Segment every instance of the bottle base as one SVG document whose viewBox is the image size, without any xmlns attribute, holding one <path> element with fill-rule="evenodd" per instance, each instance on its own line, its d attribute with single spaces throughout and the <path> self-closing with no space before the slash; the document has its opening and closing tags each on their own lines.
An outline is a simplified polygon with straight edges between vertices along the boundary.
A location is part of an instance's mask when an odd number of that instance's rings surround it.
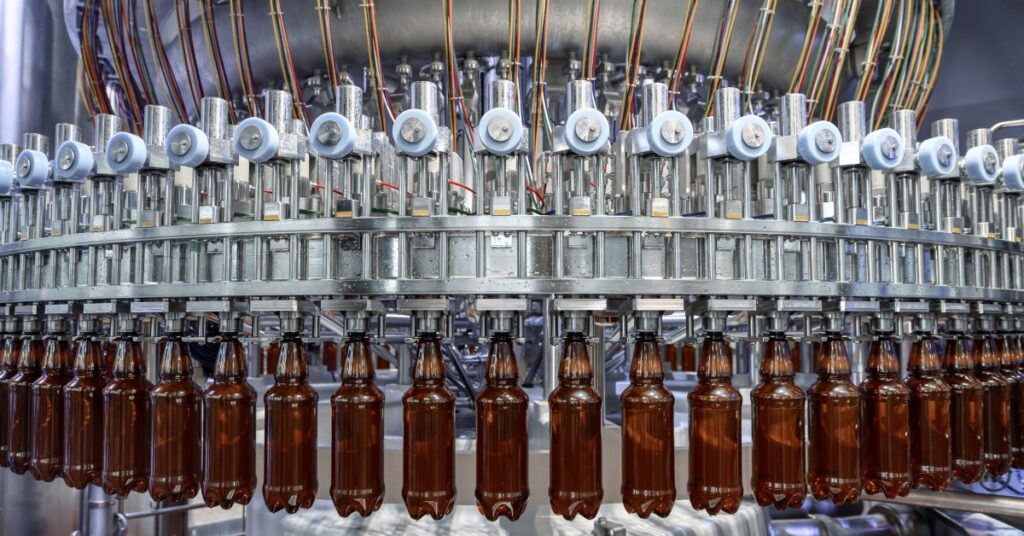
<svg viewBox="0 0 1024 536">
<path fill-rule="evenodd" d="M 816 500 L 824 500 L 829 499 L 835 504 L 839 505 L 857 502 L 859 500 L 861 492 L 861 483 L 859 479 L 844 479 L 821 477 L 811 477 L 810 488 L 812 495 Z"/>
<path fill-rule="evenodd" d="M 983 456 L 985 471 L 995 477 L 999 477 L 1008 473 L 1011 467 L 1012 459 L 1009 454 L 1005 455 L 988 454 Z"/>
<path fill-rule="evenodd" d="M 199 486 L 197 482 L 192 482 L 185 484 L 153 479 L 151 479 L 149 485 L 149 489 L 151 497 L 154 501 L 159 502 L 164 501 L 179 502 L 194 498 L 198 494 Z"/>
<path fill-rule="evenodd" d="M 910 475 L 897 475 L 893 474 L 888 477 L 876 478 L 866 478 L 864 481 L 864 490 L 867 495 L 875 495 L 882 493 L 890 499 L 907 496 L 911 489 Z"/>
<path fill-rule="evenodd" d="M 674 491 L 670 493 L 660 494 L 654 497 L 632 497 L 623 499 L 623 505 L 627 513 L 634 514 L 643 519 L 647 519 L 653 514 L 663 518 L 667 517 L 671 512 L 674 505 L 676 495 Z"/>
<path fill-rule="evenodd" d="M 983 464 L 980 460 L 976 461 L 972 460 L 956 460 L 954 464 L 953 477 L 963 483 L 968 484 L 978 482 L 984 474 L 985 469 Z"/>
<path fill-rule="evenodd" d="M 30 467 L 30 470 L 34 479 L 45 482 L 52 482 L 62 474 L 62 466 L 58 463 L 33 461 Z"/>
<path fill-rule="evenodd" d="M 253 487 L 245 488 L 246 487 L 220 488 L 208 487 L 203 490 L 203 499 L 206 505 L 210 508 L 218 506 L 225 510 L 230 508 L 236 504 L 243 505 L 247 505 L 251 500 L 253 493 Z"/>
<path fill-rule="evenodd" d="M 147 478 L 143 476 L 133 478 L 115 478 L 107 477 L 103 479 L 102 488 L 107 495 L 115 495 L 119 497 L 127 497 L 132 491 L 142 493 L 148 490 Z"/>
<path fill-rule="evenodd" d="M 760 506 L 773 506 L 776 510 L 781 511 L 791 508 L 799 508 L 803 503 L 807 494 L 807 490 L 806 485 L 793 485 L 789 486 L 776 484 L 776 485 L 761 484 L 760 486 L 754 485 L 755 489 L 754 493 L 755 499 Z"/>
<path fill-rule="evenodd" d="M 288 495 L 282 493 L 268 492 L 264 489 L 264 501 L 269 511 L 273 513 L 283 510 L 290 514 L 296 513 L 301 509 L 308 509 L 313 506 L 315 498 L 315 491 L 311 492 L 305 491 Z"/>
<path fill-rule="evenodd" d="M 914 474 L 912 479 L 914 488 L 927 488 L 936 492 L 941 492 L 947 488 L 951 479 L 951 470 L 945 468 L 945 470 L 925 472 L 921 471 Z"/>
<path fill-rule="evenodd" d="M 512 521 L 518 520 L 524 511 L 529 497 L 529 492 L 512 493 L 488 494 L 476 492 L 476 503 L 478 511 L 486 518 L 490 521 L 496 521 L 501 517 L 505 517 Z"/>
<path fill-rule="evenodd" d="M 716 515 L 722 512 L 733 514 L 737 512 L 742 501 L 743 488 L 733 488 L 697 489 L 689 489 L 691 506 L 696 510 L 704 510 L 710 515 Z"/>
<path fill-rule="evenodd" d="M 346 495 L 332 492 L 332 496 L 333 502 L 339 515 L 343 517 L 349 517 L 352 513 L 357 513 L 362 517 L 367 517 L 378 510 L 382 507 L 383 497 L 383 490 L 381 493 L 369 496 Z"/>
<path fill-rule="evenodd" d="M 84 489 L 89 485 L 102 485 L 101 473 L 99 467 L 91 468 L 83 468 L 79 466 L 74 468 L 65 467 L 61 474 L 63 480 L 68 487 L 80 490 Z"/>
<path fill-rule="evenodd" d="M 415 521 L 429 515 L 432 519 L 436 521 L 441 519 L 452 512 L 454 507 L 454 493 L 448 498 L 425 500 L 407 497 L 403 497 L 406 507 L 408 513 Z"/>
</svg>

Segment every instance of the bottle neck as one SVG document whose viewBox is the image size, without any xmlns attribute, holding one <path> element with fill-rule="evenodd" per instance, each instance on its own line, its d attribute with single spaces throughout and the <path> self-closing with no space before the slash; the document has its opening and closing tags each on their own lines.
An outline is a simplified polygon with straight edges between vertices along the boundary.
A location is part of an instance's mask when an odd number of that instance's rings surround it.
<svg viewBox="0 0 1024 536">
<path fill-rule="evenodd" d="M 67 373 L 71 365 L 71 354 L 69 342 L 65 339 L 54 336 L 47 339 L 45 353 L 43 361 L 43 370 L 48 374 L 62 374 Z"/>
<path fill-rule="evenodd" d="M 648 332 L 642 332 L 637 334 L 632 355 L 629 375 L 631 383 L 639 385 L 650 384 L 662 384 L 664 380 L 664 374 L 658 341 L 654 333 Z"/>
<path fill-rule="evenodd" d="M 296 384 L 305 383 L 308 379 L 308 367 L 304 354 L 303 344 L 297 333 L 285 333 L 280 342 L 275 379 L 278 384 Z"/>
<path fill-rule="evenodd" d="M 592 385 L 593 371 L 589 356 L 588 343 L 583 334 L 578 332 L 570 332 L 565 334 L 562 345 L 562 353 L 559 371 L 559 380 L 560 384 L 579 387 Z"/>
<path fill-rule="evenodd" d="M 926 336 L 922 336 L 915 341 L 912 345 L 908 362 L 908 372 L 913 375 L 924 376 L 937 376 L 940 370 L 940 364 L 938 356 L 935 351 L 935 347 L 934 340 Z"/>
<path fill-rule="evenodd" d="M 851 373 L 849 360 L 845 342 L 840 333 L 829 333 L 826 340 L 821 344 L 815 365 L 817 374 L 823 378 L 849 379 Z"/>
<path fill-rule="evenodd" d="M 357 332 L 349 335 L 345 342 L 342 351 L 344 358 L 342 373 L 342 385 L 366 385 L 374 383 L 375 371 L 369 340 L 365 333 Z"/>
<path fill-rule="evenodd" d="M 895 343 L 889 334 L 879 334 L 872 342 L 869 349 L 869 355 L 866 367 L 866 372 L 870 375 L 884 379 L 891 379 L 898 378 L 899 372 L 899 363 Z"/>
<path fill-rule="evenodd" d="M 30 336 L 26 336 L 22 340 L 18 363 L 18 371 L 28 373 L 39 372 L 42 366 L 44 353 L 44 344 L 40 339 Z"/>
<path fill-rule="evenodd" d="M 706 384 L 727 383 L 731 381 L 732 373 L 732 354 L 731 349 L 722 332 L 710 332 L 705 339 L 702 348 L 700 362 L 698 370 L 698 377 L 701 382 Z"/>
<path fill-rule="evenodd" d="M 413 385 L 435 387 L 443 385 L 446 378 L 439 336 L 433 332 L 420 334 L 413 374 Z"/>
<path fill-rule="evenodd" d="M 513 387 L 518 385 L 519 373 L 515 354 L 513 341 L 510 334 L 506 332 L 497 332 L 491 337 L 485 377 L 487 385 L 493 387 Z"/>
<path fill-rule="evenodd" d="M 969 349 L 969 343 L 966 335 L 958 335 L 947 343 L 945 350 L 943 361 L 943 366 L 948 372 L 971 373 L 976 365 Z"/>
<path fill-rule="evenodd" d="M 218 350 L 218 354 L 214 369 L 214 380 L 219 383 L 243 383 L 247 374 L 247 363 L 243 346 L 235 333 L 226 333 L 222 335 Z"/>
<path fill-rule="evenodd" d="M 169 382 L 176 382 L 185 381 L 192 376 L 193 370 L 190 356 L 187 345 L 183 342 L 181 333 L 169 333 L 164 343 L 163 352 L 160 364 L 159 374 L 162 381 Z"/>
<path fill-rule="evenodd" d="M 975 367 L 981 370 L 990 371 L 995 371 L 999 369 L 1001 365 L 1000 355 L 997 352 L 994 337 L 988 333 L 979 333 L 977 338 L 973 342 L 972 351 Z"/>
<path fill-rule="evenodd" d="M 13 337 L 5 337 L 2 353 L 0 353 L 0 367 L 5 371 L 16 371 L 18 366 L 20 351 L 20 341 Z"/>
<path fill-rule="evenodd" d="M 767 341 L 760 369 L 760 374 L 766 381 L 775 382 L 792 382 L 794 377 L 792 354 L 787 340 L 784 333 L 772 333 Z"/>
<path fill-rule="evenodd" d="M 140 345 L 130 333 L 117 338 L 116 347 L 116 353 L 114 361 L 112 374 L 115 379 L 131 379 L 143 377 L 145 370 Z"/>
<path fill-rule="evenodd" d="M 78 339 L 75 349 L 74 374 L 79 377 L 103 377 L 103 363 L 101 347 L 99 342 L 90 336 L 86 336 Z"/>
</svg>

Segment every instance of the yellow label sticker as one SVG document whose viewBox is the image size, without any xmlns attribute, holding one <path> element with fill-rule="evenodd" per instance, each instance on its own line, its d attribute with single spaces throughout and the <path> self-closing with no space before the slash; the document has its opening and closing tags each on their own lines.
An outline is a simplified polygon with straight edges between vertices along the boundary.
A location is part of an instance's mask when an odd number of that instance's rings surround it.
<svg viewBox="0 0 1024 536">
<path fill-rule="evenodd" d="M 587 216 L 591 215 L 591 211 L 588 209 L 582 208 L 578 208 L 573 210 L 573 215 L 576 216 Z"/>
<path fill-rule="evenodd" d="M 335 213 L 335 217 L 338 218 L 351 218 L 353 215 L 352 211 L 336 211 Z"/>
<path fill-rule="evenodd" d="M 498 208 L 494 210 L 492 215 L 499 216 L 507 216 L 511 215 L 511 210 L 508 208 Z"/>
</svg>

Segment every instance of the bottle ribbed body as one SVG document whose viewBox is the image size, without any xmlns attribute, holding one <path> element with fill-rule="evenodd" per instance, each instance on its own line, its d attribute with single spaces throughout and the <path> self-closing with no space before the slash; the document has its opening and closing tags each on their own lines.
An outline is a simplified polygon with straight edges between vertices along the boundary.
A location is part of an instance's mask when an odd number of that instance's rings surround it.
<svg viewBox="0 0 1024 536">
<path fill-rule="evenodd" d="M 23 474 L 30 470 L 32 441 L 34 434 L 32 427 L 33 413 L 32 384 L 41 376 L 44 351 L 43 341 L 36 337 L 28 336 L 22 339 L 17 374 L 8 382 L 8 445 L 7 460 L 11 470 L 17 474 Z"/>
<path fill-rule="evenodd" d="M 973 354 L 976 366 L 976 374 L 984 389 L 983 408 L 983 448 L 982 457 L 986 471 L 996 477 L 1003 475 L 1009 471 L 1011 463 L 1010 422 L 1010 412 L 1011 385 L 1001 372 L 1002 366 L 1001 353 L 997 347 L 996 339 L 990 336 L 984 336 L 974 341 Z"/>
<path fill-rule="evenodd" d="M 974 375 L 975 362 L 970 353 L 967 338 L 961 335 L 949 341 L 946 347 L 943 360 L 944 380 L 952 389 L 950 413 L 953 466 L 953 476 L 965 484 L 979 481 L 984 471 L 983 452 L 983 413 L 984 389 L 981 383 Z"/>
<path fill-rule="evenodd" d="M 64 387 L 71 379 L 71 353 L 69 341 L 56 337 L 51 337 L 46 340 L 41 377 L 32 386 L 33 407 L 31 427 L 35 435 L 32 444 L 31 470 L 34 478 L 50 483 L 62 473 L 64 441 Z"/>
<path fill-rule="evenodd" d="M 149 481 L 149 492 L 154 501 L 168 500 L 174 502 L 195 497 L 199 490 L 202 470 L 201 463 L 202 439 L 201 389 L 192 380 L 193 369 L 188 349 L 179 334 L 170 334 L 164 342 L 159 371 L 159 381 L 151 391 L 152 411 L 152 444 Z"/>
<path fill-rule="evenodd" d="M 403 396 L 403 423 L 404 427 L 403 446 L 403 483 L 402 496 L 409 514 L 415 520 L 427 515 L 437 520 L 452 512 L 456 493 L 454 470 L 454 396 L 445 386 L 445 371 L 441 353 L 440 340 L 436 333 L 423 333 L 420 338 L 414 368 L 412 385 Z"/>
<path fill-rule="evenodd" d="M 9 400 L 10 396 L 9 389 L 10 380 L 18 374 L 17 369 L 20 353 L 20 342 L 16 337 L 8 336 L 4 338 L 3 348 L 0 352 L 0 467 L 10 467 L 7 457 L 9 449 L 8 441 L 9 423 Z"/>
<path fill-rule="evenodd" d="M 494 334 L 490 342 L 485 378 L 486 385 L 477 398 L 477 441 L 476 462 L 477 474 L 475 494 L 478 510 L 491 521 L 497 520 L 501 515 L 515 521 L 523 514 L 529 497 L 528 476 L 528 445 L 527 414 L 529 397 L 519 385 L 519 373 L 512 339 L 509 333 L 501 332 Z"/>
<path fill-rule="evenodd" d="M 910 390 L 899 379 L 899 361 L 895 344 L 887 334 L 875 339 L 870 346 L 865 381 L 860 385 L 862 427 L 861 434 L 860 460 L 864 491 L 871 495 L 883 493 L 890 498 L 907 495 L 911 488 L 909 417 Z"/>
<path fill-rule="evenodd" d="M 103 424 L 104 456 L 102 474 L 102 486 L 106 494 L 126 497 L 131 491 L 145 492 L 148 486 L 151 437 L 151 413 L 150 392 L 152 385 L 145 378 L 145 369 L 140 346 L 129 334 L 116 339 L 116 355 L 112 368 L 112 380 L 103 388 Z"/>
<path fill-rule="evenodd" d="M 255 449 L 256 433 L 255 417 L 256 403 L 256 391 L 247 381 L 247 363 L 243 346 L 235 334 L 224 334 L 220 344 L 214 370 L 214 383 L 203 393 L 204 417 L 202 494 L 208 507 L 219 506 L 226 509 L 236 504 L 246 505 L 251 501 L 257 481 Z"/>
<path fill-rule="evenodd" d="M 345 517 L 355 513 L 365 517 L 379 509 L 382 504 L 384 491 L 383 441 L 384 437 L 383 421 L 384 395 L 374 384 L 375 364 L 368 338 L 365 333 L 352 333 L 342 347 L 342 377 L 340 387 L 331 399 L 332 415 L 332 469 L 331 496 L 338 513 Z"/>
<path fill-rule="evenodd" d="M 272 513 L 282 510 L 292 513 L 312 507 L 318 487 L 316 463 L 316 434 L 318 393 L 309 385 L 307 365 L 301 341 L 296 334 L 285 334 L 279 345 L 280 352 L 275 373 L 275 383 L 265 394 L 266 427 L 263 496 L 268 508 Z"/>
<path fill-rule="evenodd" d="M 100 485 L 102 481 L 104 442 L 104 425 L 103 421 L 104 405 L 103 390 L 107 383 L 103 368 L 103 352 L 99 341 L 92 337 L 82 337 L 75 343 L 75 357 L 72 369 L 72 379 L 64 388 L 64 426 L 63 479 L 68 486 L 77 489 L 84 489 L 88 484 Z"/>
<path fill-rule="evenodd" d="M 1024 349 L 1021 345 L 1021 340 L 1019 336 L 1007 336 L 1004 350 L 1003 361 L 1004 374 L 1011 384 L 1011 401 L 1010 405 L 1011 419 L 1011 443 L 1012 465 L 1016 469 L 1024 469 Z"/>
<path fill-rule="evenodd" d="M 934 491 L 942 491 L 947 487 L 952 476 L 952 458 L 950 424 L 950 410 L 952 390 L 941 378 L 940 362 L 933 341 L 927 337 L 922 337 L 913 343 L 908 364 L 908 375 L 906 385 L 910 392 L 909 407 L 910 439 L 910 458 L 912 482 L 914 487 L 927 487 Z"/>
<path fill-rule="evenodd" d="M 793 361 L 785 334 L 775 333 L 767 341 L 760 369 L 761 381 L 751 392 L 753 441 L 751 486 L 756 500 L 762 506 L 772 505 L 779 510 L 799 507 L 806 497 L 805 458 L 804 448 L 806 395 L 794 382 Z"/>
<path fill-rule="evenodd" d="M 674 396 L 663 386 L 664 374 L 658 351 L 658 342 L 654 333 L 641 332 L 637 335 L 630 366 L 630 384 L 621 394 L 622 417 L 622 492 L 625 509 L 646 519 L 653 513 L 665 518 L 670 513 L 676 498 L 674 436 Z"/>
<path fill-rule="evenodd" d="M 602 428 L 601 409 L 602 399 L 593 386 L 593 372 L 586 341 L 582 333 L 570 332 L 563 339 L 558 386 L 549 394 L 551 455 L 550 466 L 549 499 L 553 513 L 569 520 L 581 515 L 592 520 L 596 515 L 603 497 L 601 459 Z"/>
<path fill-rule="evenodd" d="M 856 502 L 859 498 L 862 483 L 859 464 L 860 432 L 860 393 L 850 380 L 850 365 L 845 343 L 839 334 L 833 333 L 820 345 L 815 361 L 817 380 L 808 390 L 809 417 L 808 480 L 812 495 L 818 500 L 830 499 L 837 504 Z"/>
<path fill-rule="evenodd" d="M 741 419 L 742 399 L 739 392 L 731 383 L 732 371 L 732 356 L 731 349 L 721 333 L 711 332 L 705 339 L 698 368 L 698 385 L 687 395 L 690 408 L 689 448 L 689 471 L 688 490 L 692 507 L 714 515 L 720 512 L 735 513 L 738 509 L 743 495 L 741 461 Z"/>
</svg>

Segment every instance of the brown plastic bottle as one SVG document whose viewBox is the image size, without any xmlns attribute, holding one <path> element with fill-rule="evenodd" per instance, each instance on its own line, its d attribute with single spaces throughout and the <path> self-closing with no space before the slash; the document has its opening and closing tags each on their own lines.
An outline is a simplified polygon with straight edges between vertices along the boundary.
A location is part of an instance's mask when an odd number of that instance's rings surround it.
<svg viewBox="0 0 1024 536">
<path fill-rule="evenodd" d="M 112 379 L 103 390 L 104 455 L 102 473 L 102 486 L 106 494 L 125 497 L 132 491 L 145 492 L 148 485 L 151 437 L 151 405 L 149 393 L 152 387 L 151 383 L 145 379 L 145 367 L 139 342 L 132 339 L 132 334 L 124 334 L 116 339 L 116 354 L 112 369 Z"/>
<path fill-rule="evenodd" d="M 1010 436 L 1010 405 L 1011 385 L 1001 373 L 1002 364 L 1001 355 L 997 350 L 995 340 L 990 334 L 982 334 L 974 343 L 973 354 L 976 366 L 976 374 L 984 389 L 983 414 L 983 446 L 982 457 L 986 471 L 996 477 L 1003 475 L 1009 471 L 1011 463 Z"/>
<path fill-rule="evenodd" d="M 17 374 L 17 368 L 20 357 L 20 340 L 8 335 L 4 340 L 3 348 L 0 352 L 0 467 L 9 467 L 7 456 L 8 452 L 9 412 L 9 383 Z"/>
<path fill-rule="evenodd" d="M 317 413 L 318 393 L 308 384 L 308 370 L 302 343 L 297 333 L 285 333 L 278 346 L 280 352 L 275 375 L 275 383 L 264 395 L 266 418 L 265 459 L 263 493 L 265 502 L 272 513 L 283 509 L 289 513 L 312 507 L 318 487 L 316 462 L 317 458 Z"/>
<path fill-rule="evenodd" d="M 602 438 L 601 397 L 592 385 L 593 373 L 585 337 L 580 332 L 569 332 L 564 336 L 559 372 L 559 385 L 549 394 L 550 420 L 550 470 L 549 499 L 553 513 L 571 521 L 579 514 L 590 520 L 596 516 L 603 497 L 601 444 Z"/>
<path fill-rule="evenodd" d="M 697 510 L 705 510 L 713 516 L 720 512 L 735 513 L 738 509 L 743 495 L 741 461 L 741 421 L 742 399 L 737 389 L 732 386 L 732 354 L 728 343 L 721 332 L 708 332 L 703 345 L 698 371 L 698 385 L 687 395 L 690 408 L 689 447 L 689 478 L 687 486 L 692 507 Z"/>
<path fill-rule="evenodd" d="M 953 465 L 953 476 L 965 484 L 979 481 L 984 471 L 982 455 L 983 447 L 983 410 L 984 388 L 974 375 L 974 360 L 968 350 L 968 339 L 961 334 L 947 342 L 943 361 L 944 375 L 943 379 L 952 389 L 952 394 L 950 410 Z"/>
<path fill-rule="evenodd" d="M 751 486 L 756 500 L 762 506 L 773 505 L 778 510 L 798 507 L 803 503 L 807 490 L 804 447 L 806 394 L 794 383 L 794 370 L 789 346 L 784 333 L 774 332 L 766 343 L 764 355 L 760 368 L 761 382 L 751 392 L 753 441 Z"/>
<path fill-rule="evenodd" d="M 29 470 L 31 458 L 32 439 L 35 433 L 32 427 L 32 384 L 41 376 L 44 351 L 43 341 L 37 337 L 29 335 L 23 338 L 19 355 L 18 373 L 8 382 L 9 397 L 8 408 L 8 462 L 11 470 L 17 474 L 24 474 Z"/>
<path fill-rule="evenodd" d="M 952 456 L 950 430 L 950 409 L 952 390 L 940 377 L 941 372 L 939 358 L 935 350 L 936 345 L 927 335 L 913 342 L 908 363 L 908 376 L 906 383 L 909 390 L 910 456 L 912 483 L 914 487 L 927 487 L 934 491 L 942 491 L 947 487 L 952 476 Z"/>
<path fill-rule="evenodd" d="M 454 396 L 445 386 L 445 372 L 440 346 L 440 339 L 436 333 L 422 333 L 419 341 L 413 376 L 413 384 L 403 396 L 404 420 L 403 455 L 403 483 L 402 496 L 409 514 L 415 520 L 429 514 L 436 521 L 452 512 L 456 493 L 454 473 Z"/>
<path fill-rule="evenodd" d="M 909 432 L 909 406 L 910 390 L 899 379 L 899 361 L 895 344 L 890 335 L 885 333 L 878 335 L 871 343 L 866 369 L 866 379 L 860 386 L 861 406 L 861 441 L 860 456 L 862 479 L 865 492 L 870 495 L 882 493 L 889 498 L 907 495 L 911 488 Z"/>
<path fill-rule="evenodd" d="M 667 344 L 663 346 L 664 350 L 663 361 L 665 363 L 669 370 L 675 371 L 682 367 L 680 362 L 679 364 L 680 353 L 679 348 L 675 345 Z"/>
<path fill-rule="evenodd" d="M 808 390 L 809 414 L 808 452 L 809 456 L 808 481 L 812 495 L 818 500 L 830 499 L 837 504 L 852 503 L 858 500 L 862 484 L 859 463 L 860 417 L 860 393 L 850 381 L 850 365 L 845 343 L 840 333 L 831 332 L 819 348 L 815 361 L 817 380 Z"/>
<path fill-rule="evenodd" d="M 256 390 L 246 382 L 247 366 L 245 353 L 236 333 L 224 332 L 222 336 L 214 369 L 214 382 L 203 394 L 204 413 L 203 468 L 202 492 L 205 503 L 210 507 L 218 506 L 227 509 L 236 504 L 246 505 L 251 501 L 257 481 L 255 449 L 256 433 L 255 417 L 256 405 Z"/>
<path fill-rule="evenodd" d="M 527 414 L 529 397 L 519 385 L 519 373 L 511 335 L 506 332 L 496 332 L 491 338 L 485 376 L 486 385 L 476 399 L 477 417 L 476 485 L 475 494 L 478 510 L 491 522 L 503 516 L 515 521 L 523 514 L 529 497 L 528 476 L 528 447 Z"/>
<path fill-rule="evenodd" d="M 661 517 L 668 517 L 676 499 L 674 436 L 674 396 L 663 386 L 664 374 L 658 352 L 658 342 L 653 332 L 639 332 L 636 338 L 629 371 L 630 383 L 621 395 L 622 417 L 622 478 L 621 491 L 626 511 L 647 518 L 653 513 Z"/>
<path fill-rule="evenodd" d="M 62 473 L 64 438 L 64 413 L 63 389 L 71 379 L 70 369 L 71 361 L 69 340 L 52 335 L 46 342 L 42 368 L 43 374 L 32 386 L 33 403 L 32 422 L 32 429 L 35 435 L 32 449 L 31 470 L 34 478 L 47 482 L 52 481 Z"/>
<path fill-rule="evenodd" d="M 680 352 L 681 354 L 680 360 L 681 366 L 679 370 L 687 372 L 696 372 L 697 368 L 697 350 L 695 344 L 691 342 L 687 342 L 682 345 Z"/>
<path fill-rule="evenodd" d="M 328 372 L 336 372 L 338 369 L 338 347 L 336 342 L 332 340 L 327 340 L 322 343 L 321 350 L 321 361 Z"/>
<path fill-rule="evenodd" d="M 104 432 L 103 417 L 103 391 L 106 381 L 103 371 L 103 355 L 100 343 L 91 335 L 80 337 L 75 346 L 75 358 L 72 370 L 72 380 L 64 387 L 64 452 L 62 477 L 68 486 L 77 489 L 83 489 L 89 484 L 99 485 L 102 481 L 101 476 L 103 461 Z"/>
<path fill-rule="evenodd" d="M 341 385 L 331 399 L 332 415 L 332 479 L 330 491 L 336 509 L 341 516 L 347 517 L 353 513 L 366 517 L 379 509 L 382 504 L 384 491 L 383 442 L 384 438 L 383 417 L 385 397 L 381 390 L 374 385 L 375 373 L 375 363 L 366 332 L 352 332 L 342 347 L 342 370 Z"/>
<path fill-rule="evenodd" d="M 1011 442 L 1012 466 L 1017 469 L 1024 469 L 1024 348 L 1021 343 L 1021 338 L 1016 335 L 1007 335 L 1006 340 L 1006 345 L 1003 357 L 1003 366 L 1004 374 L 1011 383 Z"/>
<path fill-rule="evenodd" d="M 199 491 L 201 476 L 201 390 L 192 380 L 193 369 L 188 349 L 178 332 L 172 332 L 166 337 L 159 369 L 159 380 L 151 392 L 152 414 L 152 434 L 153 442 L 150 461 L 149 492 L 154 501 L 168 501 L 177 502 L 195 497 Z"/>
</svg>

